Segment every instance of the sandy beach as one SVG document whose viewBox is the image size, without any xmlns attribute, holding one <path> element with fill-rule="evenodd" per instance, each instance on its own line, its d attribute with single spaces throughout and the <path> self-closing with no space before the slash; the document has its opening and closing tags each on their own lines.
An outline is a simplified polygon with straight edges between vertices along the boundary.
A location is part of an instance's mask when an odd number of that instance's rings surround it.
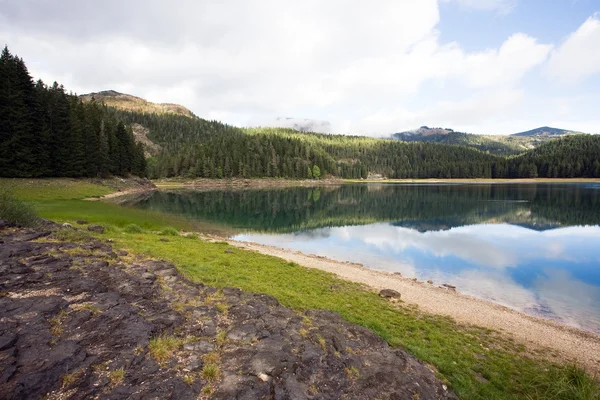
<svg viewBox="0 0 600 400">
<path fill-rule="evenodd" d="M 560 324 L 554 321 L 529 315 L 512 309 L 437 286 L 443 282 L 436 282 L 432 285 L 389 273 L 366 268 L 359 264 L 338 261 L 319 256 L 254 243 L 218 238 L 234 246 L 278 257 L 309 268 L 314 268 L 333 273 L 343 279 L 363 284 L 376 291 L 386 288 L 401 292 L 403 302 L 418 306 L 421 311 L 451 317 L 458 322 L 492 329 L 512 336 L 514 340 L 525 345 L 529 351 L 538 351 L 550 358 L 566 363 L 577 363 L 592 373 L 600 374 L 600 335 L 573 327 Z"/>
</svg>

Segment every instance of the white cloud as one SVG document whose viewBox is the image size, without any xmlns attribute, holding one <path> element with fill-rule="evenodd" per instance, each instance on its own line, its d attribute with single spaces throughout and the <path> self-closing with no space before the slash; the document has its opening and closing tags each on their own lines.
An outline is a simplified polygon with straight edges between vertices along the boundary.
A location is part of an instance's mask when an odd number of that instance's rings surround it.
<svg viewBox="0 0 600 400">
<path fill-rule="evenodd" d="M 508 14 L 515 8 L 517 4 L 517 0 L 441 0 L 446 3 L 453 2 L 458 3 L 461 7 L 484 11 L 494 11 L 498 12 L 502 14 Z"/>
<path fill-rule="evenodd" d="M 0 38 L 12 51 L 25 59 L 33 74 L 50 82 L 57 80 L 78 93 L 114 89 L 161 102 L 181 103 L 203 118 L 223 118 L 224 122 L 240 125 L 272 123 L 278 117 L 306 118 L 331 122 L 333 132 L 382 135 L 422 125 L 442 125 L 476 133 L 509 133 L 547 124 L 547 119 L 556 115 L 567 121 L 577 107 L 563 106 L 558 114 L 523 108 L 532 104 L 522 82 L 548 59 L 552 46 L 523 33 L 516 33 L 479 51 L 467 51 L 460 43 L 444 41 L 438 26 L 440 17 L 437 0 L 385 0 L 373 5 L 359 1 L 328 1 L 308 0 L 303 2 L 257 1 L 179 1 L 176 8 L 161 1 L 105 1 L 101 6 L 94 3 L 66 0 L 58 7 L 41 0 L 0 1 Z M 487 0 L 479 1 L 456 0 L 463 6 L 499 11 L 515 4 L 511 1 Z M 579 115 L 573 120 L 583 125 L 587 117 Z"/>
<path fill-rule="evenodd" d="M 573 85 L 578 83 L 593 75 L 600 73 L 600 20 L 597 14 L 588 19 L 574 32 L 552 53 L 548 64 L 547 73 L 550 78 L 555 79 L 562 84 Z"/>
</svg>

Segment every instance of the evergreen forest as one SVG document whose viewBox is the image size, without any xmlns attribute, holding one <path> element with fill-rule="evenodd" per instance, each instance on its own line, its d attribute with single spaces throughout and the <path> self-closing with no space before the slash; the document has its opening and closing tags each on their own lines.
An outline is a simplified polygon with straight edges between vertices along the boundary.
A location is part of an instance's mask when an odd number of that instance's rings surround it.
<svg viewBox="0 0 600 400">
<path fill-rule="evenodd" d="M 77 96 L 66 92 L 63 86 L 55 83 L 50 87 L 40 80 L 34 82 L 23 60 L 11 54 L 6 46 L 0 56 L 0 176 L 9 177 L 105 177 L 109 176 L 146 175 L 146 163 L 142 145 L 135 143 L 132 131 L 102 104 L 94 102 L 83 103 Z"/>
<path fill-rule="evenodd" d="M 139 175 L 154 178 L 176 177 L 197 178 L 255 178 L 264 177 L 302 179 L 334 177 L 349 179 L 365 179 L 371 177 L 398 178 L 552 178 L 600 177 L 600 135 L 571 135 L 550 141 L 532 150 L 516 155 L 496 155 L 467 146 L 427 142 L 410 142 L 356 136 L 308 133 L 286 128 L 240 128 L 186 114 L 144 112 L 107 106 L 92 96 L 77 97 L 56 83 L 49 87 L 41 81 L 34 82 L 21 58 L 11 55 L 5 46 L 0 60 L 0 176 L 13 177 L 82 177 Z M 136 143 L 132 128 L 137 123 L 148 131 L 147 139 L 155 144 L 151 147 Z"/>
</svg>

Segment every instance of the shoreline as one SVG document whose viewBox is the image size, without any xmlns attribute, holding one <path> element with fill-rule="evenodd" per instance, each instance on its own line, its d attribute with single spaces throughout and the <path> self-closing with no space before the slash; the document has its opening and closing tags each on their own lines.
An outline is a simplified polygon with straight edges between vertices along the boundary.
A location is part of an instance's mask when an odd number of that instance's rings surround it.
<svg viewBox="0 0 600 400">
<path fill-rule="evenodd" d="M 308 187 L 327 186 L 337 186 L 341 185 L 345 182 L 340 179 L 323 179 L 315 180 L 307 179 L 301 180 L 270 178 L 260 178 L 246 179 L 242 178 L 220 179 L 211 179 L 202 178 L 191 180 L 177 180 L 161 179 L 152 181 L 158 189 L 173 189 L 182 188 L 195 189 L 244 188 L 251 188 L 255 189 L 268 188 Z"/>
<path fill-rule="evenodd" d="M 600 374 L 600 334 L 560 323 L 553 320 L 528 314 L 485 300 L 390 273 L 367 268 L 359 264 L 334 260 L 324 257 L 252 242 L 243 242 L 217 236 L 205 236 L 216 241 L 224 241 L 235 247 L 277 257 L 310 268 L 318 269 L 332 273 L 343 279 L 364 285 L 370 290 L 377 292 L 382 289 L 393 289 L 399 291 L 405 304 L 417 306 L 422 312 L 451 317 L 459 323 L 491 329 L 513 337 L 518 342 L 524 344 L 529 352 L 544 357 L 567 363 L 577 363 L 592 373 Z M 548 349 L 556 353 L 551 355 Z"/>
<path fill-rule="evenodd" d="M 257 189 L 268 188 L 335 186 L 346 184 L 369 183 L 392 184 L 449 184 L 453 183 L 462 184 L 524 184 L 547 183 L 600 183 L 600 178 L 521 178 L 517 179 L 501 178 L 493 179 L 481 178 L 447 179 L 430 178 L 422 179 L 349 179 L 331 178 L 315 180 L 311 179 L 298 180 L 279 178 L 256 178 L 246 179 L 242 178 L 216 179 L 200 178 L 198 179 L 160 179 L 151 181 L 159 189 L 167 189 L 188 188 L 192 189 L 247 188 L 253 188 Z"/>
</svg>

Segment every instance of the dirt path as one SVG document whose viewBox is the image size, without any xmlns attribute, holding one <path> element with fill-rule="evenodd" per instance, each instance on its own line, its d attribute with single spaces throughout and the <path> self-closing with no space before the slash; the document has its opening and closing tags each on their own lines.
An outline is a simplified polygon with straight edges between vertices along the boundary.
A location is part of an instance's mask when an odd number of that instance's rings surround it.
<svg viewBox="0 0 600 400">
<path fill-rule="evenodd" d="M 422 311 L 453 317 L 457 322 L 471 324 L 496 330 L 512 335 L 516 340 L 526 345 L 530 350 L 551 349 L 558 353 L 558 359 L 567 362 L 575 362 L 593 373 L 600 374 L 600 335 L 572 327 L 562 325 L 553 321 L 528 315 L 490 302 L 399 276 L 366 268 L 358 264 L 341 262 L 321 257 L 259 244 L 221 239 L 237 247 L 256 251 L 281 258 L 311 268 L 315 268 L 333 273 L 344 279 L 367 285 L 375 290 L 386 288 L 397 290 L 402 294 L 402 298 L 406 303 L 418 305 Z"/>
</svg>

